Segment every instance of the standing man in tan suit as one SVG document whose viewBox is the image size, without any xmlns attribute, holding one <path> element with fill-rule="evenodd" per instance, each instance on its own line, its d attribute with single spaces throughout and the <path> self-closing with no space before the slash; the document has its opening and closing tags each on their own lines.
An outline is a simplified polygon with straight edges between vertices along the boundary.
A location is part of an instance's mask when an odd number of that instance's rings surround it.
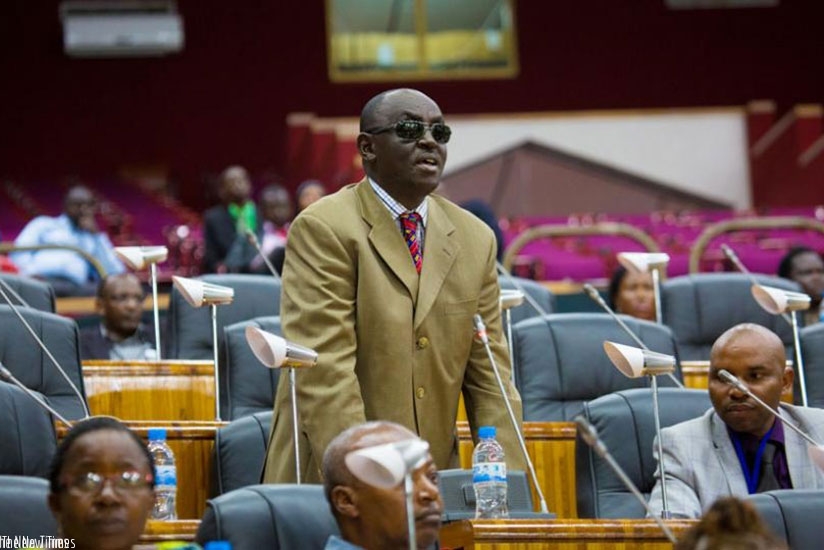
<svg viewBox="0 0 824 550">
<path fill-rule="evenodd" d="M 432 192 L 438 187 L 446 158 L 450 131 L 437 104 L 421 92 L 409 88 L 386 91 L 371 99 L 362 111 L 357 142 L 367 178 L 311 205 L 291 225 L 284 268 L 281 314 L 284 337 L 319 352 L 317 367 L 297 373 L 302 478 L 309 483 L 320 481 L 320 459 L 331 440 L 343 430 L 368 420 L 389 420 L 407 427 L 429 443 L 437 468 L 458 467 L 458 442 L 454 426 L 461 392 L 464 397 L 474 437 L 480 425 L 496 425 L 510 468 L 523 469 L 523 459 L 485 350 L 474 338 L 473 317 L 478 312 L 486 323 L 493 352 L 514 407 L 520 417 L 520 397 L 509 381 L 510 366 L 502 334 L 499 307 L 499 289 L 495 267 L 496 245 L 491 230 L 471 214 Z M 296 481 L 287 377 L 280 377 L 263 481 L 277 483 Z"/>
</svg>

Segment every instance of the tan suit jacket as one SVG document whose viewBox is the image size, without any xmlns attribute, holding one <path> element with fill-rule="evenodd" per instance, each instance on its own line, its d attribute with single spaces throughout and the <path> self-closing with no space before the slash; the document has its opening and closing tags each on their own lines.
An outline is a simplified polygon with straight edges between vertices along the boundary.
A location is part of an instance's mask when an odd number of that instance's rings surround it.
<svg viewBox="0 0 824 550">
<path fill-rule="evenodd" d="M 487 326 L 493 352 L 520 422 L 521 399 L 510 382 L 510 365 L 502 335 L 499 307 L 499 288 L 495 267 L 496 246 L 491 230 L 471 214 L 439 196 L 430 195 L 421 275 L 417 273 L 397 223 L 366 180 L 350 185 L 312 205 L 296 219 L 290 229 L 283 275 L 281 314 L 284 337 L 319 352 L 318 366 L 296 373 L 300 420 L 301 470 L 306 482 L 319 482 L 321 456 L 332 439 L 345 429 L 368 420 L 388 420 L 403 424 L 429 443 L 438 468 L 458 467 L 458 449 L 455 425 L 459 396 L 463 392 L 474 437 L 481 425 L 496 425 L 511 469 L 523 469 L 524 463 L 483 345 L 473 340 L 473 314 L 480 313 Z M 263 482 L 287 483 L 295 480 L 288 376 L 280 378 Z"/>
</svg>

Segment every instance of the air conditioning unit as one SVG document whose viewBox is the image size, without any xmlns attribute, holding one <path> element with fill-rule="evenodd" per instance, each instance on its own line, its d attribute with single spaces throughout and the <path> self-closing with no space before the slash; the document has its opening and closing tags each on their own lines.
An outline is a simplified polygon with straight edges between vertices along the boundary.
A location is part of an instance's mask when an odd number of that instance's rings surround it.
<svg viewBox="0 0 824 550">
<path fill-rule="evenodd" d="M 159 56 L 181 51 L 184 43 L 184 35 L 182 19 L 178 13 L 174 2 L 170 0 L 147 1 L 66 1 L 60 5 L 60 15 L 63 25 L 64 52 L 73 57 L 136 57 Z"/>
</svg>

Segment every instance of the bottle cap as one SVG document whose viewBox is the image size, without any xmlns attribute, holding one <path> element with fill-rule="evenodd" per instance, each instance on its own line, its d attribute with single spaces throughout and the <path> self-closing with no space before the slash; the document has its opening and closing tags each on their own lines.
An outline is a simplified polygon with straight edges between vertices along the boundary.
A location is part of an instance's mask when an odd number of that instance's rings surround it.
<svg viewBox="0 0 824 550">
<path fill-rule="evenodd" d="M 148 441 L 166 441 L 166 428 L 150 428 L 148 431 Z"/>
<path fill-rule="evenodd" d="M 231 542 L 227 541 L 212 541 L 205 544 L 204 550 L 232 550 L 232 546 Z"/>
<path fill-rule="evenodd" d="M 483 439 L 488 438 L 496 438 L 496 426 L 483 426 L 479 428 L 478 433 L 479 438 Z"/>
</svg>

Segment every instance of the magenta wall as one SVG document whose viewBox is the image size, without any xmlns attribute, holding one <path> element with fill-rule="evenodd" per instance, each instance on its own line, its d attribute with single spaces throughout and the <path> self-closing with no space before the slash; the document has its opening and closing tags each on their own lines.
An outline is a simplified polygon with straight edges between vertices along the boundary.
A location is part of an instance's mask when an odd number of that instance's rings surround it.
<svg viewBox="0 0 824 550">
<path fill-rule="evenodd" d="M 116 60 L 72 60 L 63 55 L 57 0 L 4 0 L 0 5 L 0 175 L 31 181 L 74 173 L 87 176 L 110 176 L 125 163 L 165 163 L 171 168 L 185 201 L 201 203 L 203 174 L 217 171 L 229 163 L 244 163 L 254 174 L 270 169 L 282 170 L 286 114 L 310 110 L 325 116 L 357 114 L 363 102 L 385 85 L 334 85 L 327 80 L 323 1 L 288 2 L 273 0 L 178 0 L 186 27 L 186 48 L 182 54 L 162 59 Z M 755 98 L 776 99 L 782 111 L 795 103 L 824 101 L 824 78 L 821 69 L 824 35 L 819 29 L 824 9 L 819 0 L 783 0 L 777 9 L 675 12 L 665 10 L 663 0 L 581 0 L 573 2 L 521 0 L 516 4 L 522 73 L 515 80 L 430 82 L 415 84 L 437 99 L 446 113 L 503 112 L 696 106 L 743 104 Z"/>
</svg>

